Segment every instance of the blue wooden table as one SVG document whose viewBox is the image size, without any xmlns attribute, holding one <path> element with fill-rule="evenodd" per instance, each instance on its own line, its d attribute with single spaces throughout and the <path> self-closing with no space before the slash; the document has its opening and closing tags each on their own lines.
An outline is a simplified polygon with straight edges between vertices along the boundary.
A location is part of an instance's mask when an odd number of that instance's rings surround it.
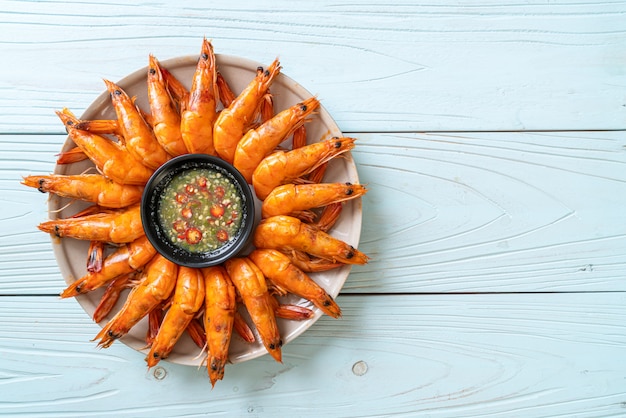
<svg viewBox="0 0 626 418">
<path fill-rule="evenodd" d="M 269 416 L 588 417 L 625 416 L 626 408 L 626 3 L 565 1 L 525 2 L 485 1 L 404 2 L 223 2 L 211 6 L 179 1 L 146 2 L 142 4 L 0 0 L 0 200 L 0 416 L 100 416 Z M 80 114 L 103 90 L 102 78 L 117 80 L 146 65 L 149 52 L 162 59 L 197 53 L 202 36 L 212 39 L 217 52 L 267 63 L 280 55 L 284 73 L 318 96 L 345 135 L 359 138 L 353 154 L 361 181 L 371 189 L 363 200 L 363 226 L 359 248 L 371 257 L 369 265 L 354 267 L 337 300 L 344 312 L 340 320 L 324 317 L 285 348 L 282 365 L 268 356 L 228 366 L 225 379 L 212 390 L 205 369 L 163 362 L 148 371 L 141 354 L 120 343 L 101 351 L 92 340 L 99 329 L 75 300 L 58 298 L 65 284 L 54 256 L 50 237 L 35 228 L 48 217 L 45 195 L 19 185 L 22 175 L 51 172 L 66 135 L 54 112 L 66 105 Z"/>
</svg>

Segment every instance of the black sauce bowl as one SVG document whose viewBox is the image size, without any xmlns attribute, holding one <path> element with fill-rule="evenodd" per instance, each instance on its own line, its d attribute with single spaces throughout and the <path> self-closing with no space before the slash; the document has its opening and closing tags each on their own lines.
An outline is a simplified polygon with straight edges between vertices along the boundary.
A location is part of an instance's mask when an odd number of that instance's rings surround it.
<svg viewBox="0 0 626 418">
<path fill-rule="evenodd" d="M 221 263 L 241 252 L 245 247 L 253 230 L 255 211 L 253 194 L 247 182 L 240 172 L 231 165 L 220 158 L 204 154 L 187 154 L 172 159 L 157 169 L 146 184 L 142 197 L 141 208 L 141 218 L 146 236 L 158 252 L 169 260 L 179 265 L 197 268 L 210 267 Z M 235 236 L 225 244 L 215 250 L 204 252 L 191 252 L 173 243 L 168 239 L 160 220 L 159 215 L 163 192 L 172 179 L 191 169 L 208 169 L 220 172 L 229 179 L 236 187 L 242 199 L 242 216 L 240 228 Z"/>
</svg>

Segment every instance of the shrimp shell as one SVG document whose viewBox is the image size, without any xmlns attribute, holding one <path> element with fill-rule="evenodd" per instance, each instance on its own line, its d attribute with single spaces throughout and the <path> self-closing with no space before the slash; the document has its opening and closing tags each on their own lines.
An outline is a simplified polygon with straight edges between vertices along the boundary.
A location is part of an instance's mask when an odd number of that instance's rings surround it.
<svg viewBox="0 0 626 418">
<path fill-rule="evenodd" d="M 339 307 L 330 295 L 320 286 L 301 270 L 291 263 L 290 259 L 282 253 L 276 250 L 268 249 L 258 249 L 250 253 L 249 257 L 261 270 L 265 276 L 267 278 L 282 288 L 291 293 L 295 294 L 308 300 L 325 313 L 333 318 L 337 318 L 341 316 L 341 311 Z"/>
<path fill-rule="evenodd" d="M 294 212 L 298 212 L 320 207 L 357 198 L 365 194 L 367 190 L 365 186 L 357 184 L 345 183 L 325 183 L 297 184 L 291 183 L 279 186 L 272 190 L 262 203 L 262 218 L 279 215 L 287 215 Z"/>
<path fill-rule="evenodd" d="M 162 322 L 155 339 L 148 354 L 145 359 L 149 367 L 155 366 L 160 360 L 168 357 L 177 342 L 193 318 L 203 305 L 205 297 L 205 291 L 204 280 L 199 270 L 179 265 L 177 278 L 171 305 L 165 315 Z"/>
<path fill-rule="evenodd" d="M 201 52 L 193 78 L 191 89 L 185 109 L 182 113 L 180 129 L 185 146 L 190 153 L 202 153 L 216 155 L 213 139 L 213 128 L 217 115 L 216 106 L 219 95 L 216 82 L 217 74 L 215 58 L 212 44 L 205 38 L 203 42 Z"/>
<path fill-rule="evenodd" d="M 256 229 L 253 237 L 253 241 L 256 248 L 268 248 L 283 251 L 302 251 L 324 259 L 347 264 L 366 264 L 368 260 L 367 256 L 350 245 L 324 232 L 313 226 L 303 223 L 299 219 L 289 216 L 279 215 L 262 220 Z"/>
<path fill-rule="evenodd" d="M 244 257 L 238 258 L 231 258 L 224 263 L 229 276 L 237 289 L 256 328 L 266 349 L 276 361 L 282 362 L 281 347 L 283 343 L 277 325 L 272 303 L 269 298 L 271 297 L 268 291 L 265 278 L 259 268 L 250 260 Z"/>
<path fill-rule="evenodd" d="M 49 175 L 33 175 L 24 177 L 22 183 L 27 186 L 37 188 L 41 193 L 49 192 L 64 197 L 82 200 L 95 203 L 102 207 L 113 208 L 121 208 L 138 203 L 141 199 L 143 187 L 136 185 L 123 185 L 99 174 L 62 175 L 58 174 L 53 174 Z"/>
<path fill-rule="evenodd" d="M 307 174 L 336 156 L 351 150 L 354 146 L 355 138 L 341 137 L 343 138 L 333 138 L 288 151 L 277 151 L 264 158 L 254 171 L 252 181 L 257 197 L 263 201 L 272 190 L 282 184 L 292 183 L 297 179 Z"/>
<path fill-rule="evenodd" d="M 223 159 L 232 164 L 236 148 L 238 143 L 245 133 L 251 126 L 261 103 L 271 84 L 280 72 L 281 68 L 277 58 L 264 72 L 262 67 L 257 68 L 257 75 L 239 95 L 231 102 L 229 106 L 222 110 L 215 121 L 213 135 L 213 141 L 216 152 Z"/>
<path fill-rule="evenodd" d="M 38 228 L 44 232 L 50 233 L 60 238 L 68 237 L 82 240 L 97 241 L 101 241 L 115 243 L 126 243 L 131 242 L 144 235 L 144 232 L 141 220 L 139 203 L 127 208 L 97 213 L 90 215 L 65 219 L 61 219 L 53 220 L 41 223 Z"/>
<path fill-rule="evenodd" d="M 277 114 L 262 124 L 257 128 L 248 130 L 238 143 L 234 155 L 233 164 L 241 173 L 248 182 L 252 183 L 252 175 L 255 169 L 264 157 L 272 151 L 292 133 L 297 128 L 303 124 L 308 116 L 318 108 L 319 102 L 314 96 L 302 102 L 288 108 Z"/>
<path fill-rule="evenodd" d="M 98 346 L 105 348 L 110 346 L 115 340 L 126 335 L 131 328 L 169 297 L 175 287 L 177 276 L 178 266 L 162 256 L 158 253 L 145 269 L 138 285 L 131 290 L 122 308 L 102 329 L 93 340 L 99 340 Z"/>
<path fill-rule="evenodd" d="M 202 270 L 204 276 L 206 293 L 205 308 L 203 320 L 206 336 L 208 356 L 207 361 L 207 369 L 213 387 L 217 380 L 223 379 L 225 366 L 228 360 L 228 353 L 234 325 L 237 304 L 235 287 L 223 266 L 214 266 Z"/>
</svg>

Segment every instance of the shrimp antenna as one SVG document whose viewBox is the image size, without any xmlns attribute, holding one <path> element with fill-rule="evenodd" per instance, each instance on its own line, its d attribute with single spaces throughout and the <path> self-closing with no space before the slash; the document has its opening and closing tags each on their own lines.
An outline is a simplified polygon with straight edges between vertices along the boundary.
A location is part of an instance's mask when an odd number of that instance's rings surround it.
<svg viewBox="0 0 626 418">
<path fill-rule="evenodd" d="M 50 210 L 51 213 L 55 213 L 56 214 L 61 212 L 66 209 L 71 205 L 76 202 L 75 198 L 74 200 L 72 200 L 62 207 L 59 208 L 55 210 Z"/>
</svg>

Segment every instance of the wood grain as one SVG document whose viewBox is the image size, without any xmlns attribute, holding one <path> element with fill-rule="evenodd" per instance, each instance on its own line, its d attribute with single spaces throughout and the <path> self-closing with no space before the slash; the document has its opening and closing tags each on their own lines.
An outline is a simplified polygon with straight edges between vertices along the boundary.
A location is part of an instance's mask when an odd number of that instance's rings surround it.
<svg viewBox="0 0 626 418">
<path fill-rule="evenodd" d="M 0 49 L 12 61 L 0 70 L 0 89 L 11 93 L 0 95 L 0 132 L 61 132 L 53 111 L 67 105 L 80 114 L 103 89 L 102 77 L 116 80 L 146 65 L 149 52 L 162 59 L 198 53 L 202 35 L 213 39 L 217 53 L 242 56 L 267 64 L 280 55 L 286 73 L 319 97 L 344 131 L 428 131 L 622 129 L 626 126 L 626 110 L 622 88 L 626 83 L 623 54 L 626 44 L 625 3 L 563 1 L 529 4 L 495 1 L 458 3 L 450 0 L 426 5 L 403 1 L 390 5 L 370 0 L 353 4 L 319 1 L 312 3 L 272 2 L 245 2 L 199 7 L 196 3 L 167 1 L 154 3 L 115 4 L 80 1 L 28 2 L 27 12 L 22 1 L 0 1 L 0 23 L 3 33 Z"/>
<path fill-rule="evenodd" d="M 398 135 L 362 134 L 354 154 L 361 180 L 371 187 L 364 199 L 364 226 L 360 248 L 373 258 L 367 266 L 355 268 L 344 290 L 362 292 L 494 292 L 625 290 L 626 216 L 624 211 L 626 191 L 626 137 L 623 132 L 514 133 L 434 133 Z"/>
<path fill-rule="evenodd" d="M 188 2 L 99 3 L 91 0 L 37 1 L 0 0 L 0 286 L 0 417 L 268 416 L 397 417 L 616 417 L 626 415 L 626 210 L 626 60 L 626 1 L 505 2 L 500 0 L 417 2 L 407 0 L 344 2 Z M 67 106 L 80 115 L 104 89 L 102 78 L 117 80 L 146 65 L 149 52 L 162 59 L 198 53 L 202 36 L 212 39 L 217 53 L 244 57 L 267 64 L 279 55 L 284 72 L 318 97 L 346 135 L 359 137 L 353 155 L 362 181 L 371 189 L 363 200 L 363 228 L 359 248 L 372 257 L 368 265 L 354 267 L 338 299 L 344 315 L 339 321 L 324 317 L 284 349 L 284 363 L 276 363 L 268 356 L 227 367 L 225 379 L 212 390 L 205 370 L 163 362 L 148 371 L 142 355 L 119 343 L 100 351 L 92 340 L 99 330 L 76 301 L 57 297 L 64 286 L 49 237 L 35 228 L 47 215 L 46 196 L 19 184 L 22 175 L 51 172 L 66 135 L 53 111 Z"/>
<path fill-rule="evenodd" d="M 174 415 L 299 416 L 411 416 L 461 417 L 484 416 L 554 417 L 574 414 L 578 417 L 619 416 L 624 413 L 623 382 L 626 364 L 622 361 L 626 339 L 623 293 L 598 293 L 594 294 L 526 295 L 433 295 L 382 297 L 343 296 L 337 300 L 344 310 L 344 317 L 338 320 L 323 318 L 295 342 L 284 347 L 284 363 L 277 363 L 267 356 L 245 363 L 227 366 L 225 378 L 212 391 L 205 370 L 163 363 L 148 372 L 142 355 L 116 342 L 110 349 L 97 350 L 91 340 L 97 330 L 74 301 L 45 297 L 0 297 L 0 377 L 0 415 L 58 416 L 170 416 Z"/>
<path fill-rule="evenodd" d="M 368 184 L 370 190 L 364 198 L 363 228 L 360 249 L 372 257 L 368 266 L 355 267 L 343 290 L 347 292 L 399 293 L 577 291 L 624 291 L 626 287 L 626 213 L 622 209 L 626 204 L 626 137 L 623 132 L 574 132 L 532 133 L 490 133 L 360 134 L 354 154 L 362 183 Z M 48 172 L 53 169 L 54 156 L 66 137 L 60 135 L 20 136 L 0 136 L 0 145 L 10 150 L 0 174 L 3 196 L 13 203 L 0 221 L 4 234 L 0 239 L 0 245 L 7 250 L 0 253 L 0 292 L 4 294 L 58 294 L 64 284 L 56 266 L 49 237 L 36 229 L 36 225 L 47 218 L 46 196 L 18 184 L 21 175 Z M 25 163 L 11 162 L 33 149 L 37 149 Z"/>
</svg>

